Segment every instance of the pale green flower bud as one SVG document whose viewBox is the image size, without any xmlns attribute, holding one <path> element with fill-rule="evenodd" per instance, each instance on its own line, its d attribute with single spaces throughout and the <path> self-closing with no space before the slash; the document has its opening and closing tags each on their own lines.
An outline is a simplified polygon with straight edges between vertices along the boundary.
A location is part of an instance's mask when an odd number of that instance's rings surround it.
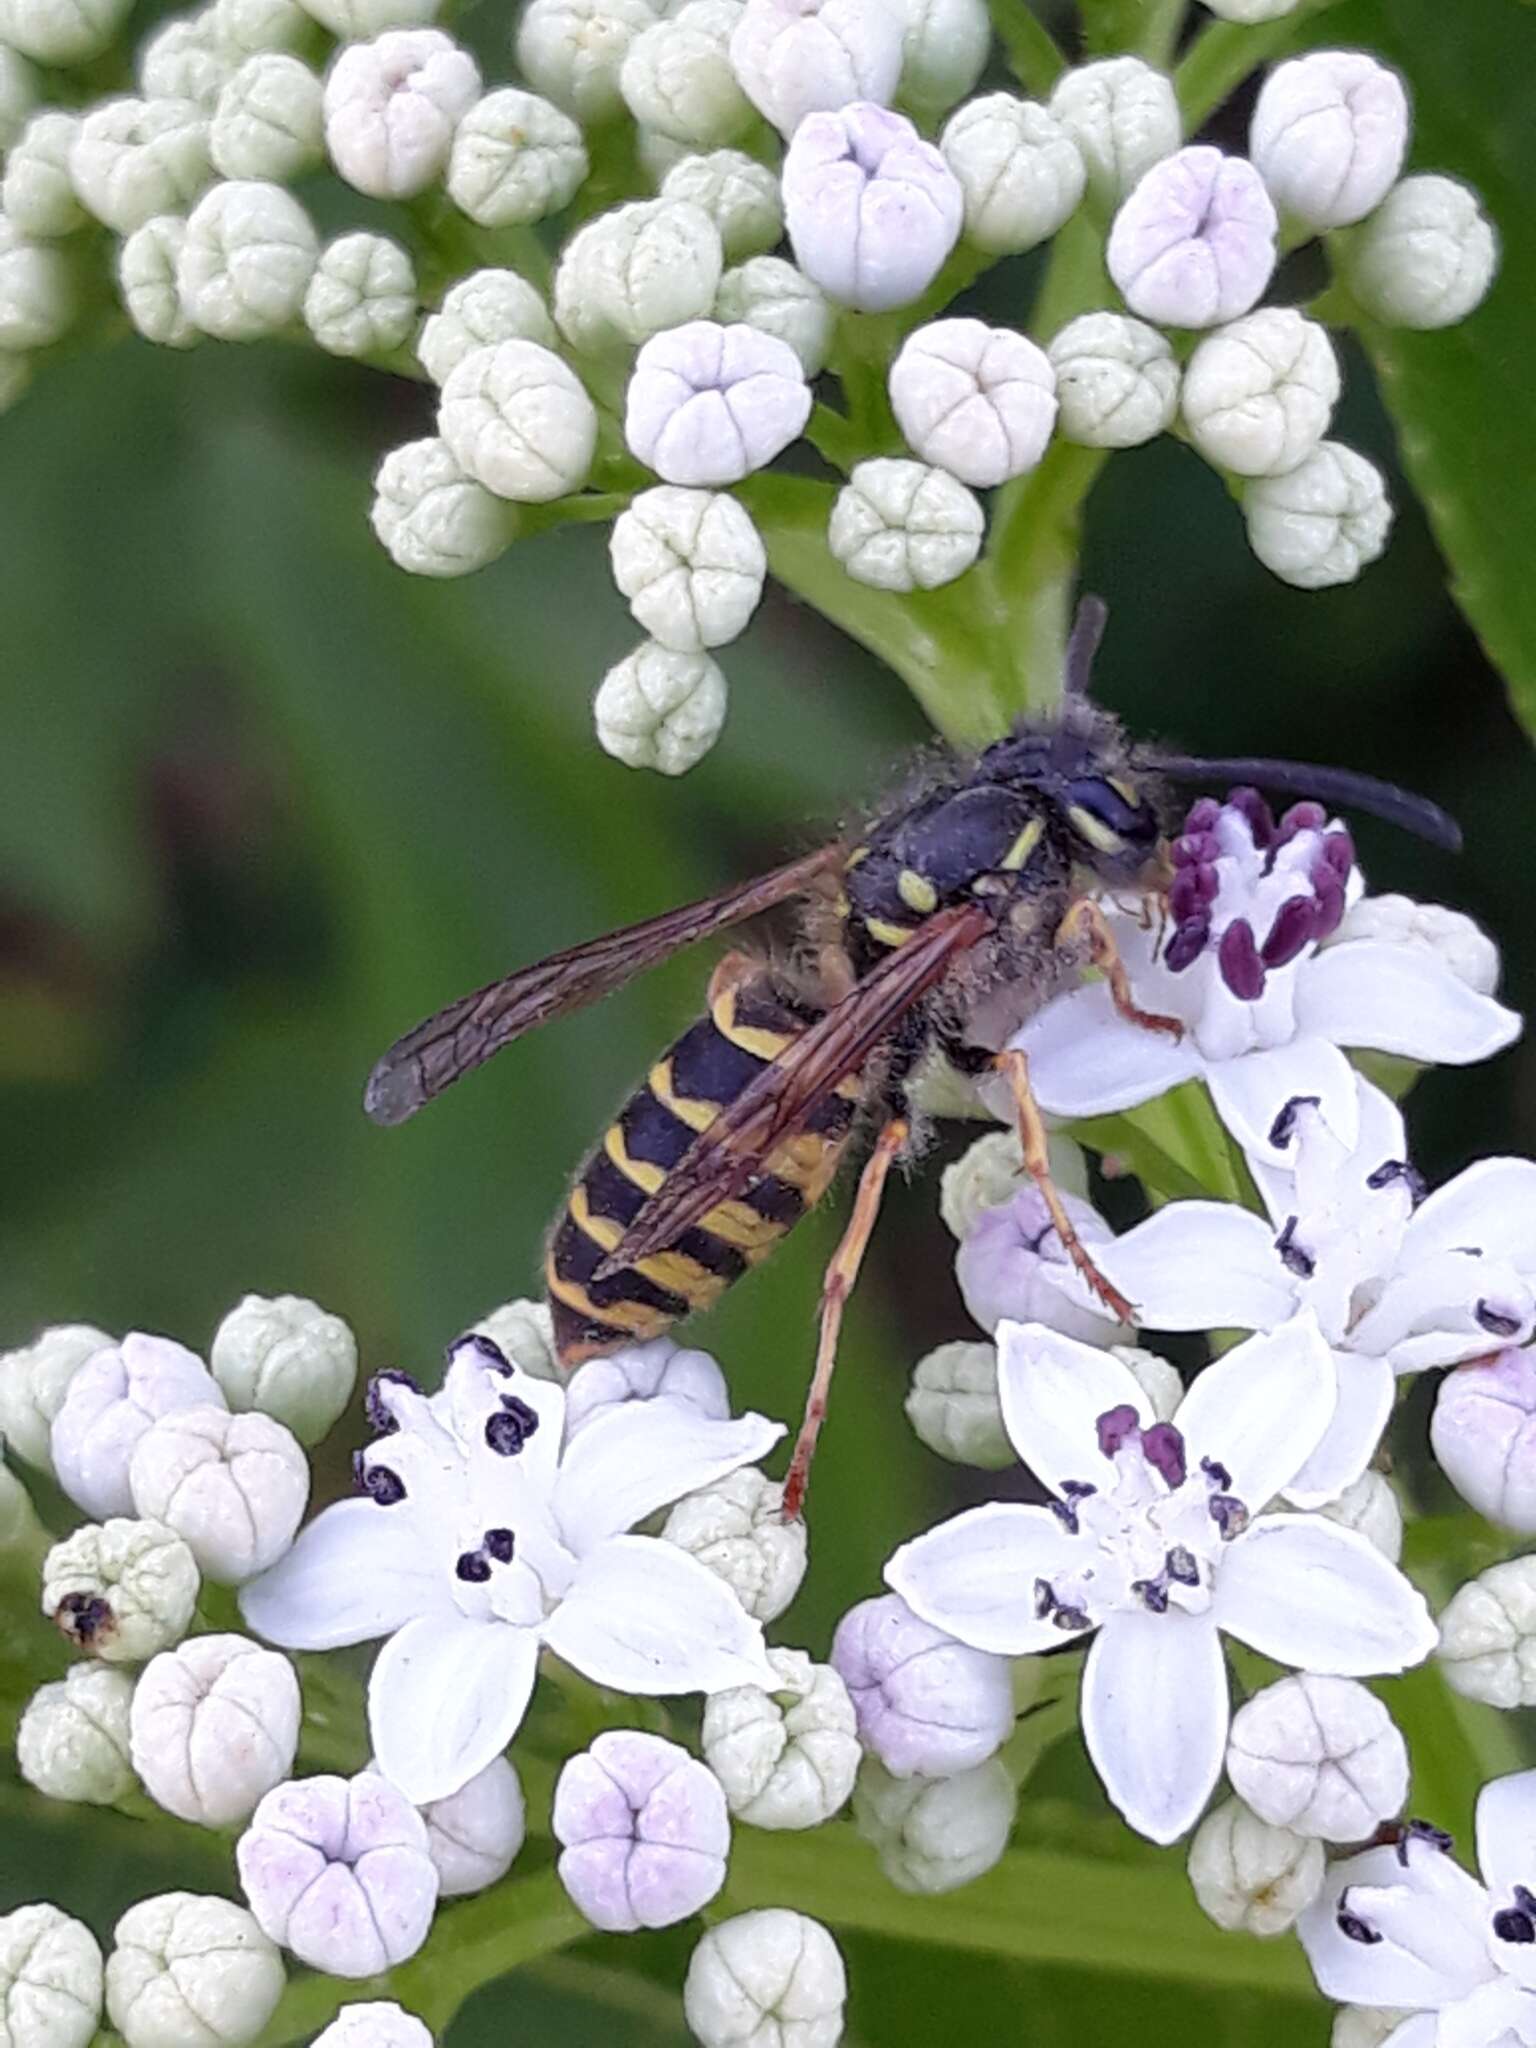
<svg viewBox="0 0 1536 2048">
<path fill-rule="evenodd" d="M 973 319 L 945 318 L 918 328 L 903 344 L 889 373 L 889 393 L 894 414 L 910 447 L 920 457 L 972 487 L 988 489 L 1035 467 L 1044 455 L 1056 417 L 1055 377 L 1045 353 L 1024 335 Z"/>
<path fill-rule="evenodd" d="M 193 103 L 181 100 L 146 100 L 127 97 L 104 102 L 85 114 L 70 153 L 70 170 L 76 193 L 87 211 L 124 237 L 154 216 L 182 211 L 209 182 L 208 121 Z"/>
<path fill-rule="evenodd" d="M 39 82 L 31 67 L 18 51 L 0 42 L 0 155 L 10 149 L 20 135 L 30 114 L 41 96 Z"/>
<path fill-rule="evenodd" d="M 465 473 L 443 440 L 429 437 L 389 451 L 375 476 L 375 496 L 370 517 L 375 533 L 398 567 L 412 574 L 446 579 L 470 574 L 500 557 L 517 533 L 517 511 Z"/>
<path fill-rule="evenodd" d="M 315 2040 L 312 2048 L 434 2048 L 433 2038 L 422 2021 L 392 2002 L 373 2001 L 343 2006 L 335 2019 Z"/>
<path fill-rule="evenodd" d="M 280 1423 L 262 1414 L 233 1415 L 220 1405 L 181 1408 L 156 1420 L 134 1446 L 129 1472 L 135 1512 L 170 1527 L 187 1543 L 204 1577 L 222 1584 L 241 1584 L 272 1565 L 291 1547 L 308 1500 L 310 1467 L 295 1437 Z"/>
<path fill-rule="evenodd" d="M 1337 355 L 1327 330 L 1292 308 L 1262 307 L 1202 339 L 1184 369 L 1181 411 L 1195 446 L 1212 464 L 1241 476 L 1276 476 L 1295 468 L 1326 434 L 1342 385 Z"/>
<path fill-rule="evenodd" d="M 968 1236 L 981 1212 L 1011 1200 L 1027 1182 L 1016 1131 L 1010 1128 L 990 1131 L 975 1140 L 960 1158 L 944 1169 L 940 1179 L 940 1212 L 943 1222 L 956 1238 Z M 1070 1139 L 1054 1133 L 1048 1141 L 1051 1175 L 1060 1190 L 1086 1200 L 1088 1196 L 1087 1165 L 1082 1149 Z"/>
<path fill-rule="evenodd" d="M 973 89 L 985 64 L 993 30 L 985 0 L 899 0 L 898 11 L 905 18 L 898 96 L 904 104 L 931 118 L 951 108 Z"/>
<path fill-rule="evenodd" d="M 323 148 L 322 85 L 318 75 L 295 55 L 266 51 L 249 57 L 232 76 L 219 96 L 210 126 L 210 155 L 215 168 L 226 178 L 268 180 L 281 183 L 298 176 L 319 162 Z"/>
<path fill-rule="evenodd" d="M 1060 431 L 1064 438 L 1083 445 L 1113 448 L 1139 446 L 1169 428 L 1177 405 L 1180 373 L 1169 342 L 1158 330 L 1129 316 L 1105 311 L 1079 316 L 1060 330 L 1046 351 L 1055 369 Z"/>
<path fill-rule="evenodd" d="M 1333 1843 L 1359 1841 L 1402 1811 L 1408 1792 L 1409 1770 L 1407 1747 L 1383 1702 L 1355 1679 L 1300 1673 L 1285 1678 L 1256 1692 L 1233 1716 L 1227 1754 L 1227 1774 L 1234 1791 L 1264 1822 Z"/>
<path fill-rule="evenodd" d="M 1049 101 L 1050 111 L 1077 143 L 1092 181 L 1110 198 L 1124 197 L 1152 165 L 1178 150 L 1182 137 L 1179 111 L 1171 80 L 1133 56 L 1108 58 L 1067 72 L 1058 82 Z"/>
<path fill-rule="evenodd" d="M 770 168 L 736 150 L 719 149 L 707 155 L 687 155 L 670 168 L 661 182 L 661 199 L 695 204 L 709 216 L 719 234 L 726 261 L 736 263 L 772 248 L 783 236 L 783 212 L 778 179 Z"/>
<path fill-rule="evenodd" d="M 741 1914 L 714 1925 L 701 1938 L 690 1960 L 682 1994 L 687 2027 L 702 2048 L 835 2048 L 841 2038 L 847 1986 L 844 1962 L 833 1938 L 819 1922 L 786 1908 L 769 1908 Z"/>
<path fill-rule="evenodd" d="M 556 1357 L 551 1310 L 547 1301 L 519 1298 L 502 1305 L 471 1326 L 472 1331 L 489 1337 L 513 1365 L 539 1378 L 564 1381 L 565 1375 Z"/>
<path fill-rule="evenodd" d="M 1335 2016 L 1330 2036 L 1330 2048 L 1382 2048 L 1403 2023 L 1415 2015 L 1408 2009 L 1348 2006 L 1340 2008 Z"/>
<path fill-rule="evenodd" d="M 1392 1563 L 1398 1563 L 1403 1546 L 1403 1516 L 1401 1507 L 1389 1480 L 1381 1473 L 1368 1470 L 1342 1494 L 1314 1511 L 1363 1536 Z"/>
<path fill-rule="evenodd" d="M 1467 987 L 1482 995 L 1495 995 L 1501 978 L 1501 962 L 1497 942 L 1462 911 L 1434 903 L 1421 903 L 1401 894 L 1364 895 L 1346 911 L 1344 918 L 1328 945 L 1361 938 L 1411 946 L 1425 950 Z"/>
<path fill-rule="evenodd" d="M 723 727 L 728 699 L 726 679 L 716 663 L 706 653 L 680 654 L 649 639 L 607 672 L 593 702 L 596 737 L 606 753 L 632 767 L 647 767 L 672 777 L 684 773 L 709 752 Z"/>
<path fill-rule="evenodd" d="M 993 1868 L 1004 1853 L 1017 1809 L 1018 1791 L 998 1757 L 948 1778 L 893 1777 L 876 1756 L 864 1756 L 853 1792 L 853 1817 L 859 1833 L 875 1847 L 883 1874 L 902 1891 L 934 1895 L 961 1887 Z"/>
<path fill-rule="evenodd" d="M 290 1776 L 297 1748 L 302 1700 L 295 1668 L 286 1657 L 237 1634 L 198 1635 L 150 1661 L 133 1691 L 128 1733 L 132 1761 L 152 1799 L 179 1818 L 205 1827 L 224 1827 L 245 1820 L 267 1792 Z"/>
<path fill-rule="evenodd" d="M 715 1485 L 684 1498 L 671 1509 L 661 1532 L 664 1539 L 686 1551 L 727 1583 L 753 1618 L 764 1623 L 777 1619 L 790 1605 L 804 1577 L 807 1563 L 807 1535 L 804 1521 L 785 1522 L 782 1513 L 783 1487 L 752 1467 L 742 1467 Z"/>
<path fill-rule="evenodd" d="M 204 113 L 211 113 L 222 89 L 239 61 L 223 40 L 212 8 L 199 14 L 168 20 L 140 49 L 137 73 L 141 94 L 145 100 L 180 99 L 192 102 Z"/>
<path fill-rule="evenodd" d="M 441 387 L 457 364 L 476 350 L 505 340 L 524 339 L 554 349 L 558 338 L 547 308 L 536 289 L 514 271 L 489 269 L 473 273 L 450 288 L 439 311 L 424 323 L 417 345 L 418 357 L 431 379 Z"/>
<path fill-rule="evenodd" d="M 72 1666 L 62 1681 L 43 1686 L 33 1695 L 20 1719 L 15 1740 L 17 1766 L 23 1778 L 48 1798 L 108 1806 L 132 1791 L 135 1780 L 129 1753 L 129 1713 L 135 1684 L 128 1674 L 103 1665 L 89 1663 Z"/>
<path fill-rule="evenodd" d="M 244 1908 L 218 1897 L 172 1891 L 141 1901 L 119 1919 L 106 1969 L 107 2011 L 128 2048 L 239 2048 L 263 2031 L 283 1991 L 285 1976 L 279 1952 Z"/>
<path fill-rule="evenodd" d="M 1246 488 L 1243 505 L 1250 545 L 1258 559 L 1281 580 L 1307 590 L 1351 582 L 1384 551 L 1393 516 L 1382 474 L 1364 456 L 1339 442 L 1323 441 L 1293 470 L 1283 475 L 1260 478 Z"/>
<path fill-rule="evenodd" d="M 467 1896 L 484 1890 L 504 1877 L 522 1848 L 526 1832 L 526 1811 L 521 1783 L 513 1765 L 504 1757 L 497 1757 L 458 1791 L 419 1809 L 426 1827 L 428 1853 L 438 1874 L 440 1897 Z"/>
<path fill-rule="evenodd" d="M 125 20 L 132 0 L 0 0 L 0 42 L 27 58 L 46 66 L 71 66 L 89 61 L 107 49 Z"/>
<path fill-rule="evenodd" d="M 817 1826 L 840 1810 L 851 1794 L 861 1755 L 854 1709 L 842 1679 L 830 1665 L 817 1665 L 801 1650 L 770 1649 L 767 1656 L 780 1682 L 771 1692 L 753 1685 L 729 1689 L 706 1698 L 701 1739 L 704 1758 L 723 1786 L 732 1815 L 737 1819 L 765 1829 L 801 1829 Z"/>
<path fill-rule="evenodd" d="M 998 1394 L 996 1349 L 992 1343 L 959 1341 L 941 1345 L 918 1362 L 904 1409 L 918 1438 L 933 1451 L 952 1462 L 993 1470 L 1002 1470 L 1016 1462 L 1016 1454 L 1003 1426 Z"/>
<path fill-rule="evenodd" d="M 238 60 L 268 51 L 294 51 L 306 48 L 314 36 L 315 18 L 294 0 L 214 0 L 210 13 L 218 39 Z"/>
<path fill-rule="evenodd" d="M 858 464 L 834 503 L 827 536 L 831 552 L 851 577 L 874 587 L 897 592 L 935 588 L 955 580 L 977 560 L 984 530 L 984 514 L 975 495 L 949 473 L 914 461 L 878 457 Z"/>
<path fill-rule="evenodd" d="M 1389 192 L 1383 204 L 1344 245 L 1342 268 L 1347 286 L 1365 311 L 1388 325 L 1435 330 L 1466 318 L 1484 298 L 1498 267 L 1498 237 L 1481 210 L 1477 194 L 1464 184 L 1443 176 L 1425 174 L 1405 178 Z"/>
<path fill-rule="evenodd" d="M 96 2034 L 103 1998 L 103 1963 L 100 1948 L 90 1930 L 49 1903 L 26 1905 L 0 1918 L 0 2014 L 4 2018 L 6 2048 L 86 2048 Z"/>
<path fill-rule="evenodd" d="M 32 1344 L 0 1355 L 0 1435 L 8 1451 L 35 1468 L 52 1473 L 50 1442 L 51 1427 L 78 1367 L 98 1351 L 112 1347 L 112 1337 L 88 1324 L 66 1324 L 45 1329 Z M 7 358 L 0 354 L 0 371 L 6 367 Z"/>
<path fill-rule="evenodd" d="M 67 255 L 51 243 L 28 240 L 0 213 L 0 352 L 42 348 L 59 339 L 73 322 L 78 306 L 77 276 Z"/>
<path fill-rule="evenodd" d="M 1536 1555 L 1499 1562 L 1459 1588 L 1439 1617 L 1440 1641 L 1436 1655 L 1452 1688 L 1466 1696 L 1506 1710 L 1536 1705 Z"/>
<path fill-rule="evenodd" d="M 536 89 L 587 127 L 608 119 L 622 108 L 618 80 L 625 56 L 634 39 L 657 21 L 657 12 L 644 0 L 527 0 L 515 35 L 518 66 Z"/>
<path fill-rule="evenodd" d="M 1185 1387 L 1177 1369 L 1160 1355 L 1143 1348 L 1123 1345 L 1111 1345 L 1106 1348 L 1129 1369 L 1150 1404 L 1156 1421 L 1170 1421 L 1184 1397 Z"/>
<path fill-rule="evenodd" d="M 1222 19 L 1241 25 L 1253 25 L 1282 17 L 1294 11 L 1301 0 L 1202 0 L 1202 4 L 1213 14 Z"/>
<path fill-rule="evenodd" d="M 708 214 L 690 203 L 659 199 L 629 203 L 597 217 L 577 233 L 563 251 L 554 281 L 555 322 L 576 347 L 593 347 L 615 337 L 634 345 L 710 312 L 724 267 L 720 234 Z"/>
<path fill-rule="evenodd" d="M 1045 108 L 1006 93 L 993 93 L 967 103 L 953 115 L 942 133 L 940 150 L 963 190 L 965 236 L 988 253 L 1005 254 L 1028 250 L 1054 234 L 1076 210 L 1086 189 L 1087 171 L 1081 149 L 1063 125 Z"/>
<path fill-rule="evenodd" d="M 178 288 L 188 317 L 204 332 L 224 340 L 252 340 L 283 329 L 298 317 L 318 255 L 318 237 L 304 208 L 278 185 L 259 181 L 232 181 L 215 186 L 198 204 L 190 216 L 177 271 Z"/>
<path fill-rule="evenodd" d="M 501 88 L 480 99 L 461 119 L 453 138 L 446 178 L 448 194 L 463 212 L 482 226 L 497 227 L 534 222 L 567 206 L 586 178 L 590 164 L 581 131 L 573 120 L 545 98 L 515 88 Z"/>
<path fill-rule="evenodd" d="M 673 15 L 640 33 L 629 46 L 620 73 L 620 93 L 633 116 L 652 130 L 698 149 L 710 149 L 730 142 L 752 123 L 753 109 L 737 81 L 729 53 L 731 34 L 743 12 L 737 0 L 690 0 Z"/>
<path fill-rule="evenodd" d="M 399 244 L 381 235 L 359 232 L 337 238 L 323 249 L 306 291 L 303 308 L 305 323 L 321 348 L 338 356 L 361 357 L 387 355 L 404 346 L 415 328 L 417 311 L 416 280 L 410 256 Z"/>
<path fill-rule="evenodd" d="M 755 257 L 724 274 L 717 292 L 713 317 L 724 325 L 746 325 L 787 344 L 798 357 L 806 379 L 818 375 L 826 362 L 835 321 L 831 305 L 819 288 L 789 261 L 771 256 Z"/>
<path fill-rule="evenodd" d="M 40 240 L 69 234 L 84 224 L 86 217 L 76 195 L 69 169 L 69 153 L 81 126 L 77 115 L 49 108 L 33 116 L 6 157 L 0 203 L 6 217 L 20 234 Z"/>
<path fill-rule="evenodd" d="M 192 1621 L 200 1579 L 190 1547 L 168 1527 L 157 1522 L 114 1517 L 101 1524 L 88 1523 L 50 1550 L 44 1564 L 41 1609 L 77 1647 L 109 1663 L 140 1663 L 178 1641 Z"/>
<path fill-rule="evenodd" d="M 249 1294 L 221 1321 L 210 1350 L 209 1367 L 233 1412 L 259 1411 L 284 1424 L 303 1445 L 319 1443 L 342 1413 L 352 1395 L 357 1369 L 357 1343 L 347 1323 L 305 1298 L 288 1295 L 270 1298 Z"/>
<path fill-rule="evenodd" d="M 614 578 L 637 623 L 664 647 L 687 654 L 727 644 L 744 630 L 761 597 L 766 571 L 766 550 L 748 511 L 729 495 L 664 485 L 640 494 L 615 522 L 609 542 Z"/>
<path fill-rule="evenodd" d="M 548 502 L 574 492 L 586 481 L 596 449 L 597 413 L 577 375 L 550 350 L 527 340 L 508 340 L 463 357 L 444 382 L 439 417 L 440 434 L 463 469 L 499 496 L 520 503 Z"/>
<path fill-rule="evenodd" d="M 1322 1843 L 1262 1821 L 1237 1799 L 1230 1799 L 1205 1817 L 1190 1843 L 1187 1869 L 1198 1903 L 1220 1928 L 1269 1938 L 1286 1932 L 1322 1889 L 1325 1865 Z"/>
</svg>

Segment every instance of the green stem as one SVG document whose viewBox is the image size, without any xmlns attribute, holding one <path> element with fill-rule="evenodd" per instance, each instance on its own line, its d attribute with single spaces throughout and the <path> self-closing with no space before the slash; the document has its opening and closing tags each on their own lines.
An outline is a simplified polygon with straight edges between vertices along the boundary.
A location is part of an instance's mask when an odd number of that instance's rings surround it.
<svg viewBox="0 0 1536 2048">
<path fill-rule="evenodd" d="M 1009 67 L 1028 92 L 1040 97 L 1046 96 L 1066 68 L 1065 56 L 1050 33 L 1028 5 L 1028 0 L 991 0 L 990 10 L 994 26 L 1006 52 Z"/>
<path fill-rule="evenodd" d="M 1259 67 L 1292 47 L 1309 16 L 1336 4 L 1338 0 L 1303 0 L 1303 5 L 1287 17 L 1249 27 L 1216 20 L 1203 29 L 1174 73 L 1175 85 L 1187 133 L 1193 133 Z"/>
<path fill-rule="evenodd" d="M 1010 705 L 1015 709 L 1047 708 L 1059 695 L 1079 562 L 1082 511 L 1087 495 L 1107 459 L 1107 451 L 1057 440 L 1035 470 L 1000 492 L 987 564 L 990 581 L 1009 622 L 1010 644 L 1005 653 L 1011 668 Z"/>
<path fill-rule="evenodd" d="M 1175 45 L 1185 9 L 1185 0 L 1083 0 L 1082 8 L 1087 52 L 1094 57 L 1131 52 L 1158 66 L 1167 63 Z"/>
</svg>

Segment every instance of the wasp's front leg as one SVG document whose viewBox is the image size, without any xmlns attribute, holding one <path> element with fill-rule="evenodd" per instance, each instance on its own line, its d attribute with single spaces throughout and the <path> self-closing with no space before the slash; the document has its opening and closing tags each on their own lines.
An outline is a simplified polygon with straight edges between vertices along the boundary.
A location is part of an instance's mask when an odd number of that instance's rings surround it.
<svg viewBox="0 0 1536 2048">
<path fill-rule="evenodd" d="M 1180 1019 L 1141 1009 L 1132 996 L 1129 978 L 1110 927 L 1095 899 L 1081 896 L 1071 905 L 1055 934 L 1055 945 L 1066 950 L 1086 937 L 1090 963 L 1104 975 L 1116 1011 L 1127 1021 L 1143 1029 L 1164 1033 L 1176 1039 L 1182 1038 L 1185 1027 Z"/>
</svg>

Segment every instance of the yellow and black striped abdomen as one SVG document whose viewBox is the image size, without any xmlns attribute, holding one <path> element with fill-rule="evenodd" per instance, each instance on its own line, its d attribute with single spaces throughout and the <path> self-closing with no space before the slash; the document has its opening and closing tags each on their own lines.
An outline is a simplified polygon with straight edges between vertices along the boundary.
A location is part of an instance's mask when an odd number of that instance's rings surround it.
<svg viewBox="0 0 1536 2048">
<path fill-rule="evenodd" d="M 861 1088 L 853 1077 L 820 1104 L 804 1130 L 782 1144 L 766 1163 L 766 1171 L 737 1197 L 720 1203 L 669 1247 L 600 1280 L 593 1277 L 650 1195 L 659 1189 L 694 1140 L 814 1020 L 760 976 L 716 990 L 710 1013 L 691 1026 L 654 1065 L 582 1169 L 551 1241 L 545 1267 L 558 1354 L 566 1365 L 658 1335 L 677 1319 L 712 1304 L 748 1268 L 760 1262 L 828 1188 L 847 1143 Z"/>
</svg>

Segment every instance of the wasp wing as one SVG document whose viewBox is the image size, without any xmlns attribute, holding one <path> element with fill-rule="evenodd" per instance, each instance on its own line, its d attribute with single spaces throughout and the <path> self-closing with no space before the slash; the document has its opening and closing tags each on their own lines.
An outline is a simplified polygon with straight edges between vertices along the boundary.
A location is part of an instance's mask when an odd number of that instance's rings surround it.
<svg viewBox="0 0 1536 2048">
<path fill-rule="evenodd" d="M 836 843 L 739 886 L 560 952 L 452 1002 L 396 1042 L 376 1064 L 365 1087 L 364 1108 L 375 1122 L 388 1126 L 403 1122 L 452 1083 L 524 1033 L 598 999 L 675 952 L 800 893 L 843 861 L 843 848 Z"/>
<path fill-rule="evenodd" d="M 675 1244 L 683 1231 L 702 1220 L 715 1205 L 738 1194 L 761 1173 L 775 1148 L 799 1129 L 816 1105 L 845 1077 L 858 1071 L 911 1007 L 943 978 L 955 958 L 975 944 L 991 926 L 991 917 L 976 905 L 962 905 L 934 914 L 900 947 L 771 1063 L 700 1134 L 635 1217 L 623 1239 L 598 1268 L 599 1279 Z"/>
</svg>

